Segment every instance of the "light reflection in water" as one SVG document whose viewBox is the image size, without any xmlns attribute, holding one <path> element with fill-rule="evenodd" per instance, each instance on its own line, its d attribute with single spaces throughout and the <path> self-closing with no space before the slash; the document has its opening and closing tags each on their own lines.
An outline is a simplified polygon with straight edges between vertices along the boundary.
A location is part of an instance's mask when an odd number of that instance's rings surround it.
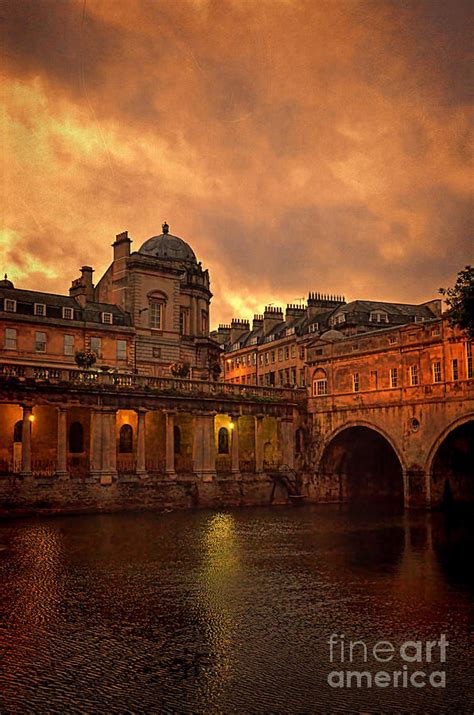
<svg viewBox="0 0 474 715">
<path fill-rule="evenodd" d="M 207 671 L 208 677 L 207 687 L 211 690 L 213 699 L 217 694 L 216 689 L 220 690 L 225 687 L 225 680 L 230 674 L 230 660 L 232 641 L 236 626 L 233 610 L 233 593 L 238 583 L 240 562 L 235 529 L 234 517 L 229 513 L 218 513 L 209 517 L 204 529 L 202 541 L 202 563 L 200 571 L 200 587 L 198 593 L 198 600 L 204 621 L 203 626 L 211 657 L 213 669 Z"/>
</svg>

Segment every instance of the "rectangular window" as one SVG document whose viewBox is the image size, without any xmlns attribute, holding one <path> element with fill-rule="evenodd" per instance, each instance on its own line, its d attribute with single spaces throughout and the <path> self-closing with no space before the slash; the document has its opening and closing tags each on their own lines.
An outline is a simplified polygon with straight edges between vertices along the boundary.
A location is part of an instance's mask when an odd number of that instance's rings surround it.
<svg viewBox="0 0 474 715">
<path fill-rule="evenodd" d="M 358 373 L 354 373 L 352 376 L 353 393 L 354 392 L 359 392 L 359 385 L 360 387 L 359 380 L 359 375 Z"/>
<path fill-rule="evenodd" d="M 410 367 L 410 384 L 411 386 L 415 386 L 419 384 L 419 380 L 418 367 L 417 365 L 413 365 L 411 366 Z"/>
<path fill-rule="evenodd" d="M 459 380 L 459 376 L 458 361 L 457 359 L 453 359 L 452 362 L 452 377 L 453 381 L 455 381 Z"/>
<path fill-rule="evenodd" d="M 265 365 L 268 365 L 269 363 L 269 353 L 265 353 Z"/>
<path fill-rule="evenodd" d="M 398 338 L 394 336 L 391 336 L 389 339 L 389 344 L 392 345 L 396 344 L 398 342 Z"/>
<path fill-rule="evenodd" d="M 435 361 L 432 366 L 433 374 L 433 382 L 436 383 L 440 383 L 441 381 L 441 362 L 439 361 Z"/>
<path fill-rule="evenodd" d="M 249 368 L 251 364 L 251 357 L 250 352 L 249 355 L 248 353 L 246 357 L 247 365 Z"/>
<path fill-rule="evenodd" d="M 113 322 L 113 317 L 112 313 L 108 312 L 103 312 L 102 315 L 102 323 L 107 324 L 112 324 Z"/>
<path fill-rule="evenodd" d="M 4 310 L 7 312 L 16 312 L 16 300 L 9 299 L 5 298 L 4 301 Z"/>
<path fill-rule="evenodd" d="M 377 371 L 371 371 L 370 376 L 371 389 L 377 390 L 378 386 L 378 376 Z"/>
<path fill-rule="evenodd" d="M 94 352 L 97 356 L 99 359 L 102 355 L 102 339 L 99 337 L 91 337 L 90 342 L 90 347 L 92 352 Z"/>
<path fill-rule="evenodd" d="M 424 317 L 422 316 L 416 315 L 414 321 L 415 323 L 424 322 Z"/>
<path fill-rule="evenodd" d="M 291 371 L 291 384 L 294 385 L 296 384 L 297 378 L 296 368 L 292 366 Z"/>
<path fill-rule="evenodd" d="M 5 328 L 5 341 L 4 345 L 5 349 L 13 350 L 17 350 L 17 330 L 12 328 Z"/>
<path fill-rule="evenodd" d="M 432 329 L 432 336 L 435 337 L 440 335 L 440 329 L 439 327 Z"/>
<path fill-rule="evenodd" d="M 127 356 L 127 341 L 118 339 L 116 345 L 116 354 L 117 360 L 122 361 L 126 360 Z"/>
<path fill-rule="evenodd" d="M 153 347 L 152 350 L 152 354 L 153 358 L 161 358 L 161 348 L 159 347 Z"/>
<path fill-rule="evenodd" d="M 42 317 L 46 316 L 46 306 L 45 304 L 41 304 L 35 303 L 34 306 L 34 315 L 37 316 Z"/>
<path fill-rule="evenodd" d="M 296 357 L 296 345 L 292 345 L 291 348 L 291 356 L 292 358 Z"/>
<path fill-rule="evenodd" d="M 72 356 L 74 353 L 74 336 L 70 335 L 64 335 L 64 355 L 67 356 Z"/>
<path fill-rule="evenodd" d="M 397 368 L 394 368 L 390 369 L 390 387 L 395 389 L 398 385 L 398 370 Z"/>
<path fill-rule="evenodd" d="M 255 367 L 256 363 L 256 353 L 253 353 L 252 356 L 252 363 Z"/>
<path fill-rule="evenodd" d="M 149 307 L 149 326 L 154 329 L 162 329 L 162 303 L 152 302 Z"/>
<path fill-rule="evenodd" d="M 283 351 L 281 347 L 278 351 L 278 361 L 282 361 L 283 359 Z"/>
<path fill-rule="evenodd" d="M 179 326 L 179 330 L 181 335 L 185 335 L 186 333 L 186 311 L 182 310 L 180 312 Z"/>
<path fill-rule="evenodd" d="M 275 351 L 273 351 L 275 350 L 271 351 L 271 362 L 274 363 L 275 363 Z"/>
<path fill-rule="evenodd" d="M 35 351 L 41 353 L 45 353 L 46 351 L 46 334 L 43 332 L 36 332 L 35 341 Z"/>
<path fill-rule="evenodd" d="M 466 343 L 466 352 L 467 374 L 467 378 L 470 379 L 473 377 L 473 372 L 472 349 L 472 343 L 468 342 L 470 343 Z"/>
<path fill-rule="evenodd" d="M 325 379 L 318 379 L 320 380 L 315 380 L 313 384 L 313 395 L 315 396 L 319 396 L 326 395 L 327 393 L 327 380 Z"/>
<path fill-rule="evenodd" d="M 285 347 L 284 351 L 285 353 L 285 360 L 288 360 L 289 358 L 289 347 Z"/>
<path fill-rule="evenodd" d="M 300 387 L 305 387 L 305 373 L 304 369 L 300 369 Z"/>
<path fill-rule="evenodd" d="M 301 360 L 304 360 L 305 356 L 305 348 L 302 346 L 301 345 L 299 352 L 299 356 Z"/>
<path fill-rule="evenodd" d="M 201 325 L 202 335 L 206 335 L 208 331 L 208 316 L 207 312 L 203 310 L 202 312 L 201 310 Z"/>
<path fill-rule="evenodd" d="M 62 315 L 63 319 L 73 320 L 74 316 L 74 309 L 69 307 L 63 307 L 62 311 Z"/>
<path fill-rule="evenodd" d="M 259 356 L 259 365 L 263 367 L 263 363 L 264 357 L 262 352 Z"/>
</svg>

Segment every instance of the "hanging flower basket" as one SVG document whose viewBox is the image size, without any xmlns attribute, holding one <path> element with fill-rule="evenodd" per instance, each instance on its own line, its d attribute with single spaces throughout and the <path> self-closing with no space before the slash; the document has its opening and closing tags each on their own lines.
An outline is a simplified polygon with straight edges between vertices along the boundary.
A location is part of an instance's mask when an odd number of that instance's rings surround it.
<svg viewBox="0 0 474 715">
<path fill-rule="evenodd" d="M 97 357 L 96 353 L 87 349 L 86 351 L 79 351 L 75 353 L 75 361 L 78 366 L 84 369 L 88 369 L 92 367 L 96 363 Z"/>
<path fill-rule="evenodd" d="M 173 377 L 180 378 L 187 378 L 190 373 L 190 364 L 186 362 L 177 362 L 170 365 L 170 371 Z"/>
</svg>

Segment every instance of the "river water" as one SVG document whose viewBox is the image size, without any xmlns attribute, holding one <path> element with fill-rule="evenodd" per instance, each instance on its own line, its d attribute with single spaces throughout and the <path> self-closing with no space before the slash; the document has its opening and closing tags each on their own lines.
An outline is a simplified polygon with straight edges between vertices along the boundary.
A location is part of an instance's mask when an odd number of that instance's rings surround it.
<svg viewBox="0 0 474 715">
<path fill-rule="evenodd" d="M 473 625 L 474 621 L 474 537 L 468 520 L 447 519 L 440 514 L 408 513 L 326 505 L 286 508 L 74 516 L 9 521 L 0 525 L 0 713 L 82 713 L 474 713 Z M 370 686 L 330 687 L 327 680 L 330 672 L 361 671 L 402 672 L 422 671 L 427 685 Z M 431 662 L 408 662 L 400 656 L 400 646 L 407 641 L 439 640 L 442 633 L 447 637 L 446 661 L 440 663 L 441 648 L 434 646 Z M 377 663 L 370 649 L 380 640 L 389 641 L 396 651 L 391 662 Z M 341 663 L 340 641 L 360 640 L 364 643 L 353 647 L 352 663 Z M 446 688 L 432 687 L 428 680 L 431 671 L 445 672 Z M 331 664 L 328 640 L 332 633 L 339 636 Z M 406 646 L 405 655 L 416 655 L 418 646 Z"/>
</svg>

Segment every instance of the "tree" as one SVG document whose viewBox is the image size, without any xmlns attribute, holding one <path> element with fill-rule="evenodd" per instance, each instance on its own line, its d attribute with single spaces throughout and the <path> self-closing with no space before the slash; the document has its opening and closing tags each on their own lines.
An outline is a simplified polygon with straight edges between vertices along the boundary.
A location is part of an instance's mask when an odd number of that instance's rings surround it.
<svg viewBox="0 0 474 715">
<path fill-rule="evenodd" d="M 448 306 L 448 320 L 452 326 L 456 326 L 463 330 L 469 338 L 474 340 L 474 268 L 466 265 L 465 269 L 459 272 L 454 287 L 446 288 L 441 288 L 439 292 L 443 295 Z"/>
</svg>

